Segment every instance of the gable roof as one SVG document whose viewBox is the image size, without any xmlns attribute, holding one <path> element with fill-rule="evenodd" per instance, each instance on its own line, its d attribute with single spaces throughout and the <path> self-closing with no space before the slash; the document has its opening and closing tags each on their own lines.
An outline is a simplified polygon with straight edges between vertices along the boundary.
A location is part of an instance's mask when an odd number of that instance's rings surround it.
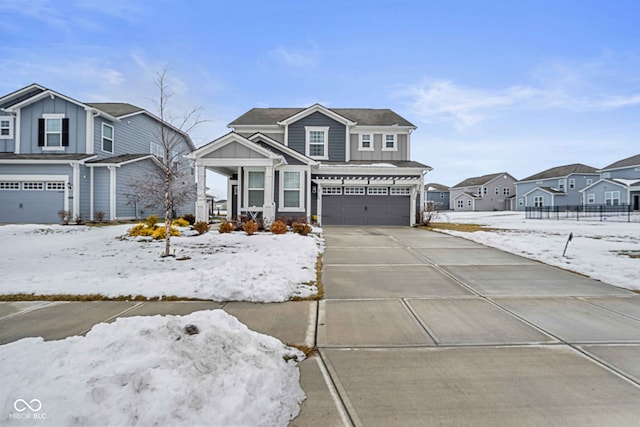
<svg viewBox="0 0 640 427">
<path fill-rule="evenodd" d="M 448 192 L 449 191 L 449 187 L 436 183 L 429 183 L 424 185 L 425 191 Z"/>
<path fill-rule="evenodd" d="M 339 115 L 350 121 L 355 123 L 360 126 L 391 126 L 395 125 L 415 128 L 417 127 L 393 111 L 389 109 L 353 108 L 327 108 L 316 104 L 324 109 Z M 228 124 L 228 127 L 247 125 L 275 125 L 299 114 L 315 106 L 307 108 L 253 108 Z"/>
<path fill-rule="evenodd" d="M 85 103 L 94 108 L 98 109 L 111 115 L 118 118 L 135 113 L 139 113 L 145 110 L 141 108 L 127 103 Z"/>
<path fill-rule="evenodd" d="M 606 170 L 622 168 L 634 166 L 640 166 L 640 154 L 638 154 L 618 161 L 611 164 L 600 170 L 602 171 Z"/>
<path fill-rule="evenodd" d="M 39 94 L 47 89 L 43 87 L 34 83 L 33 84 L 17 90 L 4 96 L 0 97 L 0 109 L 4 109 L 21 102 L 38 94 Z"/>
<path fill-rule="evenodd" d="M 590 173 L 597 174 L 597 169 L 593 167 L 578 163 L 574 163 L 576 164 L 572 164 L 554 167 L 530 176 L 519 181 L 522 182 L 565 177 L 571 174 L 578 173 Z"/>
<path fill-rule="evenodd" d="M 480 186 L 488 183 L 489 182 L 502 175 L 507 175 L 512 176 L 504 171 L 499 173 L 489 174 L 477 177 L 468 178 L 461 182 L 451 188 L 465 187 L 476 186 Z"/>
<path fill-rule="evenodd" d="M 285 154 L 298 160 L 304 164 L 309 165 L 317 165 L 317 161 L 314 160 L 286 146 L 259 132 L 258 132 L 246 138 L 254 143 L 258 140 L 266 144 L 271 147 L 270 151 L 273 151 L 280 155 L 284 153 Z"/>
</svg>

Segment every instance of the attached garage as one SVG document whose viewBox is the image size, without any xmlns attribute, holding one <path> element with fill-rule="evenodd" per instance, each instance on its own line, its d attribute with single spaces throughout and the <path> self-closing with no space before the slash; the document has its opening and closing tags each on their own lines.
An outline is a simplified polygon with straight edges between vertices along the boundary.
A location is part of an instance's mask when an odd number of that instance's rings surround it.
<svg viewBox="0 0 640 427">
<path fill-rule="evenodd" d="M 60 222 L 58 211 L 67 210 L 67 181 L 58 177 L 49 177 L 45 180 L 23 180 L 27 177 L 15 177 L 11 179 L 4 179 L 0 181 L 0 223 L 56 223 Z"/>
<path fill-rule="evenodd" d="M 408 226 L 411 222 L 411 204 L 410 189 L 406 187 L 325 187 L 322 192 L 322 225 L 395 225 Z"/>
</svg>

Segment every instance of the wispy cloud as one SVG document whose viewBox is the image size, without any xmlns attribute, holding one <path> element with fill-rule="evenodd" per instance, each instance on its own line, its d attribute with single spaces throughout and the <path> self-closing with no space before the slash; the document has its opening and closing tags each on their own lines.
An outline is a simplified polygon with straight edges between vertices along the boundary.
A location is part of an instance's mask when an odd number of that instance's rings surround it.
<svg viewBox="0 0 640 427">
<path fill-rule="evenodd" d="M 269 52 L 271 57 L 278 62 L 288 67 L 305 68 L 310 68 L 318 65 L 320 57 L 318 49 L 314 46 L 304 49 L 286 48 L 280 45 L 279 47 Z"/>
<path fill-rule="evenodd" d="M 515 86 L 495 91 L 460 86 L 449 80 L 430 80 L 418 85 L 409 86 L 398 91 L 395 96 L 408 98 L 412 110 L 418 114 L 424 122 L 430 123 L 435 122 L 453 122 L 457 128 L 462 129 L 472 126 L 494 115 L 501 110 L 537 96 L 537 90 L 529 87 Z"/>
</svg>

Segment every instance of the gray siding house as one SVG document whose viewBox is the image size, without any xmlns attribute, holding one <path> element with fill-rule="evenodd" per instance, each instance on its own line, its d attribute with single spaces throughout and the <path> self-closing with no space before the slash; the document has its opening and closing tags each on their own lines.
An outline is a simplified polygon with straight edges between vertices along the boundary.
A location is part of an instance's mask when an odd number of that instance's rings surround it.
<svg viewBox="0 0 640 427">
<path fill-rule="evenodd" d="M 452 210 L 459 211 L 501 211 L 511 209 L 511 201 L 515 194 L 515 178 L 506 172 L 500 172 L 466 179 L 458 184 L 450 188 L 450 204 Z"/>
<path fill-rule="evenodd" d="M 152 114 L 136 106 L 122 103 L 84 103 L 37 84 L 33 84 L 0 97 L 0 223 L 52 223 L 60 221 L 58 211 L 69 211 L 71 218 L 94 219 L 95 212 L 102 211 L 107 220 L 128 219 L 162 212 L 162 207 L 133 196 L 137 185 L 164 170 L 161 148 L 157 142 L 160 131 L 164 131 L 177 137 L 179 141 L 174 154 L 177 159 L 176 169 L 185 171 L 181 178 L 192 193 L 184 205 L 174 207 L 175 213 L 193 213 L 195 206 L 195 173 L 184 156 L 196 149 L 188 135 L 166 124 Z"/>
<path fill-rule="evenodd" d="M 196 219 L 207 219 L 206 196 L 206 169 L 212 170 L 228 177 L 227 218 L 261 217 L 268 226 L 275 219 L 302 218 L 325 225 L 369 224 L 374 225 L 413 225 L 423 202 L 423 176 L 431 167 L 410 160 L 411 133 L 417 127 L 389 109 L 371 109 L 329 108 L 316 104 L 307 108 L 254 108 L 230 123 L 231 132 L 194 151 L 188 158 L 195 160 L 198 177 Z"/>
<path fill-rule="evenodd" d="M 638 154 L 615 162 L 600 170 L 600 179 L 580 190 L 583 195 L 584 205 L 630 205 L 634 211 L 640 210 L 640 154 Z"/>
<path fill-rule="evenodd" d="M 450 209 L 450 192 L 449 187 L 436 183 L 429 183 L 424 186 L 425 196 L 425 207 L 427 208 L 431 206 L 437 210 L 441 211 Z"/>
<path fill-rule="evenodd" d="M 516 210 L 523 210 L 527 207 L 558 206 L 578 206 L 583 204 L 581 189 L 586 187 L 598 180 L 599 176 L 596 168 L 579 163 L 554 167 L 525 178 L 515 183 L 517 204 Z"/>
</svg>

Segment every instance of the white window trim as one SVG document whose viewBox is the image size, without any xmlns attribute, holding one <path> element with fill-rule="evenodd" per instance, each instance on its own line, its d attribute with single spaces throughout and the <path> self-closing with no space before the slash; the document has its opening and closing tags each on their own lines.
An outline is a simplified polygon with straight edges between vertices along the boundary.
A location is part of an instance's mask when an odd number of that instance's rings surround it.
<svg viewBox="0 0 640 427">
<path fill-rule="evenodd" d="M 613 206 L 617 206 L 612 202 L 617 201 L 617 205 L 620 205 L 620 193 L 619 189 L 614 191 L 605 191 L 604 194 L 604 204 L 606 205 Z M 608 205 L 607 201 L 611 201 Z"/>
<path fill-rule="evenodd" d="M 367 195 L 388 195 L 389 193 L 388 187 L 367 187 Z"/>
<path fill-rule="evenodd" d="M 359 133 L 359 140 L 358 151 L 374 151 L 374 134 L 369 132 L 362 132 L 364 133 Z M 368 135 L 370 139 L 369 140 L 370 146 L 368 147 L 364 147 L 363 144 L 363 137 L 364 135 Z"/>
<path fill-rule="evenodd" d="M 384 133 L 382 139 L 382 151 L 397 151 L 398 149 L 397 134 Z M 387 148 L 387 136 L 393 136 L 393 147 L 391 148 Z"/>
<path fill-rule="evenodd" d="M 278 210 L 288 212 L 305 212 L 304 201 L 305 199 L 304 195 L 305 179 L 305 170 L 300 168 L 285 167 L 280 169 L 279 170 L 279 193 Z M 284 195 L 285 191 L 284 184 L 284 176 L 285 172 L 294 172 L 298 173 L 300 178 L 298 192 L 299 190 L 299 196 L 298 207 L 284 207 Z"/>
<path fill-rule="evenodd" d="M 329 160 L 328 151 L 329 146 L 328 141 L 329 137 L 328 133 L 329 131 L 329 127 L 305 126 L 305 152 L 307 156 L 313 159 L 320 160 Z M 314 156 L 310 155 L 310 132 L 324 132 L 324 156 Z M 320 145 L 318 144 L 312 144 L 315 145 Z"/>
<path fill-rule="evenodd" d="M 575 189 L 576 185 L 576 181 L 575 178 L 570 178 L 568 181 L 568 188 L 571 189 Z"/>
<path fill-rule="evenodd" d="M 595 204 L 596 200 L 596 196 L 595 193 L 588 193 L 587 196 L 587 204 Z"/>
<path fill-rule="evenodd" d="M 64 191 L 66 187 L 66 186 L 65 182 L 59 181 L 50 181 L 45 183 L 45 190 L 48 191 Z"/>
<path fill-rule="evenodd" d="M 0 191 L 20 191 L 21 187 L 21 185 L 19 181 L 1 181 L 0 184 Z"/>
<path fill-rule="evenodd" d="M 365 195 L 366 193 L 365 187 L 344 187 L 343 193 L 346 195 L 350 196 L 355 195 Z"/>
<path fill-rule="evenodd" d="M 101 132 L 102 130 L 101 147 L 102 151 L 108 153 L 113 154 L 115 150 L 115 145 L 114 141 L 115 137 L 114 132 L 114 127 L 111 125 L 106 123 L 102 123 Z M 106 139 L 111 141 L 111 151 L 105 150 L 104 145 L 104 140 Z M 106 126 L 111 128 L 111 138 L 107 138 L 104 131 L 105 127 Z"/>
<path fill-rule="evenodd" d="M 0 116 L 0 121 L 6 121 L 10 122 L 8 127 L 9 133 L 6 135 L 2 135 L 0 132 L 0 139 L 13 139 L 14 128 L 13 124 L 14 120 L 12 116 Z M 0 126 L 0 130 L 2 129 Z"/>
<path fill-rule="evenodd" d="M 410 187 L 391 187 L 390 189 L 390 193 L 388 193 L 392 196 L 410 196 L 411 192 L 411 191 Z"/>
<path fill-rule="evenodd" d="M 40 181 L 35 182 L 33 181 L 24 181 L 26 182 L 22 182 L 22 191 L 44 191 L 45 187 L 44 182 Z M 29 185 L 29 187 L 33 186 L 42 187 L 40 188 L 27 188 Z"/>
<path fill-rule="evenodd" d="M 262 212 L 264 208 L 264 202 L 266 199 L 266 193 L 265 188 L 267 184 L 266 181 L 267 177 L 266 174 L 266 170 L 263 168 L 244 168 L 243 191 L 243 205 L 241 209 L 243 211 L 251 211 Z M 265 179 L 262 190 L 263 192 L 263 206 L 248 206 L 249 196 L 249 172 L 263 172 Z"/>
<path fill-rule="evenodd" d="M 45 125 L 44 146 L 40 147 L 44 151 L 65 151 L 66 147 L 62 145 L 62 137 L 63 139 L 62 130 L 62 119 L 66 118 L 64 114 L 43 114 L 42 117 L 45 121 Z M 48 140 L 47 136 L 50 132 L 47 132 L 47 119 L 61 119 L 61 128 L 59 133 L 60 135 L 60 146 L 48 146 L 47 144 Z"/>
</svg>

